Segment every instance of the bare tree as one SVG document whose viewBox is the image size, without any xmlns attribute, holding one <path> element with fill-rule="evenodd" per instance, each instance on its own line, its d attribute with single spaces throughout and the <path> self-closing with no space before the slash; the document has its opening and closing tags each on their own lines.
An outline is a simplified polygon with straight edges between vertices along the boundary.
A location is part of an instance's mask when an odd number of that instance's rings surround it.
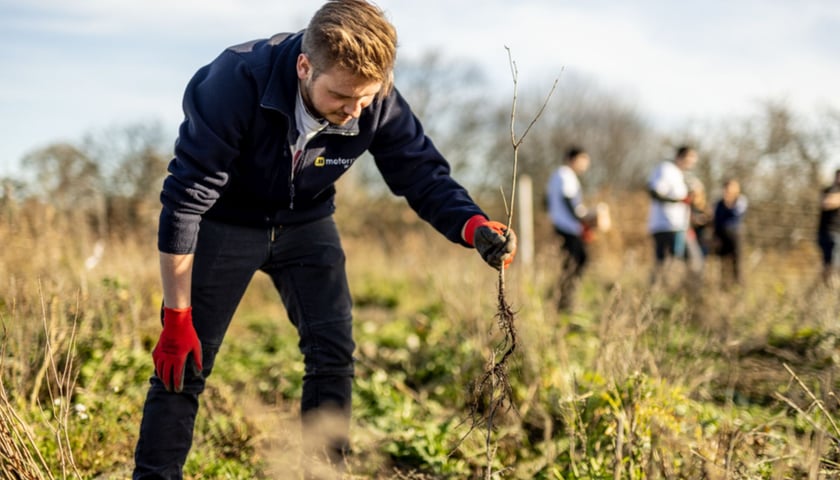
<svg viewBox="0 0 840 480">
<path fill-rule="evenodd" d="M 68 143 L 56 143 L 27 154 L 22 161 L 24 166 L 31 169 L 35 174 L 36 192 L 46 200 L 60 208 L 79 208 L 87 203 L 92 192 L 97 192 L 101 177 L 98 165 L 83 151 L 77 147 Z"/>
<path fill-rule="evenodd" d="M 22 163 L 24 167 L 32 170 L 35 175 L 35 192 L 47 203 L 51 205 L 58 211 L 75 219 L 85 216 L 94 224 L 94 228 L 101 233 L 105 227 L 104 198 L 100 187 L 102 179 L 99 167 L 87 153 L 73 145 L 66 143 L 57 143 L 34 151 L 25 156 Z"/>
<path fill-rule="evenodd" d="M 113 126 L 101 132 L 87 134 L 82 142 L 84 150 L 92 157 L 101 168 L 103 180 L 101 187 L 106 199 L 108 224 L 112 228 L 121 229 L 143 227 L 149 227 L 154 224 L 159 206 L 159 198 L 162 181 L 166 173 L 166 165 L 172 156 L 170 147 L 165 147 L 163 130 L 160 124 L 155 122 Z"/>
<path fill-rule="evenodd" d="M 615 95 L 604 91 L 585 79 L 564 74 L 560 81 L 555 99 L 546 111 L 543 118 L 522 146 L 522 171 L 537 179 L 545 179 L 561 164 L 564 153 L 569 146 L 576 145 L 585 148 L 593 159 L 591 168 L 582 180 L 589 189 L 622 191 L 638 187 L 644 181 L 648 168 L 658 157 L 654 154 L 656 137 L 652 129 L 644 122 L 640 113 L 634 107 Z M 529 89 L 522 94 L 521 116 L 526 117 L 537 111 L 543 99 L 534 94 L 535 89 Z M 503 155 L 494 155 L 489 159 L 492 166 L 488 170 L 501 176 L 510 175 L 510 169 Z M 498 113 L 493 115 L 494 129 L 501 131 L 506 121 L 501 106 Z M 544 195 L 545 182 L 536 182 L 535 193 L 539 199 Z M 499 183 L 499 179 L 489 176 L 484 180 L 488 186 Z M 504 152 L 500 139 L 491 152 Z M 505 139 L 499 133 L 498 138 Z"/>
<path fill-rule="evenodd" d="M 123 127 L 113 127 L 99 134 L 88 134 L 80 144 L 56 143 L 30 153 L 23 159 L 23 166 L 34 173 L 36 194 L 63 214 L 84 215 L 92 221 L 98 234 L 103 237 L 113 227 L 148 225 L 153 222 L 153 211 L 157 210 L 161 182 L 166 172 L 166 165 L 171 156 L 163 150 L 161 129 L 158 124 L 143 124 L 139 123 Z"/>
<path fill-rule="evenodd" d="M 705 146 L 702 150 L 709 165 L 708 178 L 713 187 L 710 191 L 714 194 L 726 178 L 737 178 L 750 199 L 750 212 L 747 219 L 749 241 L 754 247 L 791 248 L 803 240 L 810 242 L 813 238 L 817 214 L 817 198 L 830 148 L 838 141 L 835 133 L 824 127 L 828 113 L 813 121 L 795 112 L 782 102 L 768 100 L 762 103 L 758 113 L 750 117 L 722 122 L 706 136 Z"/>
<path fill-rule="evenodd" d="M 397 87 L 409 103 L 414 113 L 421 121 L 427 135 L 450 163 L 454 175 L 467 185 L 472 186 L 475 182 L 475 167 L 484 157 L 489 147 L 484 139 L 488 122 L 484 112 L 493 109 L 487 107 L 488 99 L 486 78 L 480 68 L 472 63 L 447 59 L 437 52 L 429 52 L 417 59 L 406 59 L 398 63 L 395 74 Z M 354 187 L 364 189 L 367 193 L 382 197 L 382 201 L 392 201 L 371 158 L 362 158 L 344 183 L 353 183 Z"/>
<path fill-rule="evenodd" d="M 172 156 L 171 147 L 165 145 L 163 130 L 158 122 L 138 123 L 112 127 L 100 133 L 86 135 L 82 143 L 84 149 L 99 165 L 107 182 L 103 186 L 109 197 L 122 197 L 138 201 L 151 198 L 156 199 L 159 194 L 162 181 L 166 173 L 166 165 Z"/>
<path fill-rule="evenodd" d="M 448 159 L 456 176 L 469 176 L 469 170 L 484 153 L 484 144 L 482 140 L 487 122 L 485 114 L 488 103 L 492 101 L 484 72 L 475 63 L 445 58 L 437 51 L 430 51 L 416 61 L 404 62 L 396 73 L 403 93 L 412 106 L 413 111 L 422 121 L 427 134 Z"/>
</svg>

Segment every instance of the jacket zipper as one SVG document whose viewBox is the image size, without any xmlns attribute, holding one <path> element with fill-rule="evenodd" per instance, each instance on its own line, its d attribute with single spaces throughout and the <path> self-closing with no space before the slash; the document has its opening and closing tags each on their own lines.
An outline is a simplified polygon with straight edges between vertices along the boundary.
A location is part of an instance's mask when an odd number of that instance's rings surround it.
<svg viewBox="0 0 840 480">
<path fill-rule="evenodd" d="M 342 136 L 354 136 L 358 135 L 358 131 L 356 131 L 329 125 L 317 134 L 336 134 Z M 294 151 L 289 180 L 289 191 L 290 197 L 289 210 L 294 210 L 295 184 L 294 186 L 295 172 Z M 291 128 L 296 128 L 294 119 L 283 110 L 275 106 L 260 103 L 261 107 L 276 111 L 285 116 L 292 126 Z M 301 150 L 301 155 L 302 157 L 303 150 Z"/>
<path fill-rule="evenodd" d="M 293 182 L 294 180 L 294 176 L 292 173 L 292 177 L 290 179 L 289 191 L 290 195 L 290 199 L 289 210 L 294 210 L 294 205 L 295 187 Z"/>
<path fill-rule="evenodd" d="M 296 151 L 298 152 L 293 152 L 291 164 L 291 168 L 289 180 L 289 188 L 290 200 L 289 209 L 294 211 L 295 186 L 294 182 L 295 178 L 295 173 L 297 169 L 298 165 L 298 161 L 300 161 L 303 156 L 303 150 Z"/>
</svg>

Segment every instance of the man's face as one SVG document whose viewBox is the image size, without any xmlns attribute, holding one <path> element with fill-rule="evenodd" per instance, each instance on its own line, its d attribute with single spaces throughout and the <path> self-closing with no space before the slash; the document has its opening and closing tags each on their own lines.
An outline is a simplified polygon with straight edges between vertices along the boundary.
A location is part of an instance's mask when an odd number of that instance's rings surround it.
<svg viewBox="0 0 840 480">
<path fill-rule="evenodd" d="M 573 158 L 571 163 L 571 167 L 576 174 L 580 175 L 586 172 L 590 165 L 590 156 L 586 153 L 582 153 Z"/>
<path fill-rule="evenodd" d="M 737 200 L 740 194 L 740 186 L 738 182 L 733 180 L 726 183 L 727 184 L 724 186 L 723 195 L 722 195 L 726 203 L 732 203 Z"/>
<path fill-rule="evenodd" d="M 693 150 L 689 150 L 684 156 L 679 159 L 678 166 L 683 170 L 691 170 L 697 162 L 698 158 L 697 152 Z"/>
<path fill-rule="evenodd" d="M 383 86 L 381 82 L 363 79 L 337 67 L 332 68 L 314 76 L 312 66 L 304 53 L 299 55 L 297 65 L 297 72 L 301 87 L 301 92 L 305 103 L 314 115 L 322 117 L 334 125 L 344 125 L 352 119 L 360 116 L 362 110 L 371 104 Z"/>
</svg>

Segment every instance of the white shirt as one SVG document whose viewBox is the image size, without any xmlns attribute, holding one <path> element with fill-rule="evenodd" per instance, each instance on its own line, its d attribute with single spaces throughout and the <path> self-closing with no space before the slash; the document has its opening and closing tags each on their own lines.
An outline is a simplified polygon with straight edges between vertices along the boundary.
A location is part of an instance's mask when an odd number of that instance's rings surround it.
<svg viewBox="0 0 840 480">
<path fill-rule="evenodd" d="M 548 208 L 550 218 L 554 226 L 562 232 L 573 235 L 582 235 L 582 225 L 574 212 L 569 210 L 567 203 L 564 198 L 571 199 L 571 203 L 575 208 L 582 204 L 582 191 L 580 182 L 574 171 L 567 165 L 563 165 L 556 170 L 550 178 L 547 187 Z"/>
<path fill-rule="evenodd" d="M 319 120 L 309 113 L 304 104 L 300 90 L 298 90 L 295 112 L 295 117 L 298 134 L 296 143 L 290 144 L 290 148 L 294 164 L 293 172 L 298 169 L 299 156 L 309 141 L 329 124 L 326 120 Z"/>
<path fill-rule="evenodd" d="M 688 196 L 688 189 L 683 171 L 671 161 L 666 161 L 659 164 L 653 171 L 648 180 L 648 188 L 654 191 L 660 196 L 675 201 L 663 201 L 652 199 L 648 222 L 648 228 L 650 233 L 687 231 L 689 224 L 690 206 L 680 200 Z"/>
</svg>

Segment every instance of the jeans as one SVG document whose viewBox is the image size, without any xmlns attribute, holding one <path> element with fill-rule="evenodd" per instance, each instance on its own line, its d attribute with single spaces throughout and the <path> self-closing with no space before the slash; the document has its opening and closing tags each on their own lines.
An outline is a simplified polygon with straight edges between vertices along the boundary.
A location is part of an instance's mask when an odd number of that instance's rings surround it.
<svg viewBox="0 0 840 480">
<path fill-rule="evenodd" d="M 655 259 L 656 263 L 661 264 L 669 257 L 680 258 L 684 258 L 685 250 L 685 232 L 676 231 L 670 232 L 657 232 L 653 233 Z"/>
<path fill-rule="evenodd" d="M 139 439 L 136 447 L 134 479 L 162 478 L 179 480 L 191 444 L 199 397 L 214 366 L 216 356 L 234 313 L 254 274 L 261 270 L 270 276 L 299 335 L 299 346 L 305 365 L 301 410 L 304 418 L 320 409 L 338 410 L 349 421 L 355 343 L 352 338 L 351 299 L 345 271 L 345 258 L 336 226 L 331 216 L 305 224 L 268 228 L 253 228 L 223 224 L 205 219 L 201 222 L 192 275 L 193 322 L 202 346 L 203 370 L 200 375 L 186 368 L 183 393 L 167 392 L 159 378 L 152 376 L 144 407 Z M 340 437 L 338 448 L 344 448 L 346 434 Z"/>
</svg>

